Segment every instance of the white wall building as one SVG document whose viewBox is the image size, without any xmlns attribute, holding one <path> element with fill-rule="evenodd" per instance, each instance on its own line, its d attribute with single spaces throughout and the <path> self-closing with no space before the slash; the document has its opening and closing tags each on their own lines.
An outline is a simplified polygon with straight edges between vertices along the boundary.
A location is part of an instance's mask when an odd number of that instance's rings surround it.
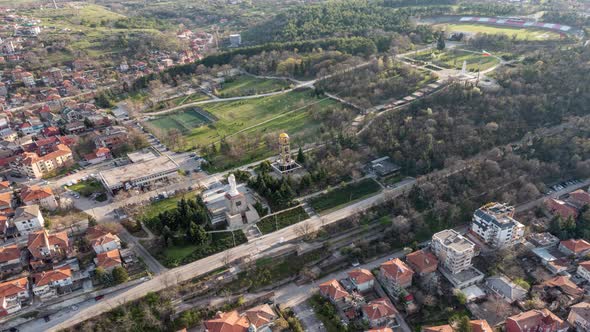
<svg viewBox="0 0 590 332">
<path fill-rule="evenodd" d="M 498 203 L 488 203 L 475 211 L 471 225 L 471 231 L 478 236 L 487 244 L 495 248 L 502 248 L 514 245 L 523 238 L 525 227 L 519 222 L 513 219 L 514 211 L 514 207 Z"/>
<path fill-rule="evenodd" d="M 587 261 L 580 263 L 577 269 L 577 274 L 581 277 L 588 281 L 590 281 L 590 261 Z"/>
<path fill-rule="evenodd" d="M 457 232 L 451 229 L 444 230 L 433 235 L 431 246 L 432 246 L 432 250 L 438 258 L 441 265 L 453 274 L 455 274 L 468 269 L 472 266 L 471 260 L 476 254 L 475 244 Z"/>
<path fill-rule="evenodd" d="M 19 234 L 22 236 L 26 236 L 31 233 L 35 231 L 43 229 L 44 225 L 44 219 L 42 215 L 38 205 L 32 205 L 28 206 L 21 206 L 16 209 L 14 218 L 11 221 L 17 229 Z"/>
</svg>

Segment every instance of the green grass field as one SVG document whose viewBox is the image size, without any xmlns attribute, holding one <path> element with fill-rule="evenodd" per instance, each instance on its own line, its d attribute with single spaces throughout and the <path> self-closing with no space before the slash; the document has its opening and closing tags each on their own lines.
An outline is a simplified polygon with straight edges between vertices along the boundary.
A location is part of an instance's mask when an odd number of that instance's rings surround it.
<svg viewBox="0 0 590 332">
<path fill-rule="evenodd" d="M 175 209 L 177 206 L 177 202 L 181 200 L 183 197 L 187 199 L 191 199 L 195 197 L 195 192 L 189 192 L 182 195 L 178 195 L 154 202 L 149 205 L 144 209 L 143 208 L 139 217 L 143 221 L 149 220 L 157 217 L 159 213 Z"/>
<path fill-rule="evenodd" d="M 338 103 L 329 99 L 322 100 L 313 96 L 310 91 L 294 91 L 288 93 L 254 99 L 206 104 L 202 105 L 203 109 L 219 119 L 208 126 L 202 126 L 194 129 L 186 137 L 188 147 L 205 146 L 242 131 L 245 135 L 257 132 L 262 133 L 276 131 L 285 131 L 291 134 L 308 134 L 318 127 L 319 123 L 310 118 L 310 113 L 322 110 L 327 107 L 343 107 Z"/>
<path fill-rule="evenodd" d="M 77 192 L 81 195 L 85 197 L 89 197 L 94 193 L 106 193 L 106 191 L 100 182 L 96 180 L 88 180 L 86 181 L 81 181 L 67 188 Z"/>
<path fill-rule="evenodd" d="M 172 245 L 165 248 L 158 253 L 155 253 L 155 257 L 165 266 L 169 268 L 175 267 L 181 265 L 187 264 L 191 262 L 214 254 L 225 250 L 234 247 L 234 238 L 236 246 L 248 241 L 242 230 L 233 231 L 233 237 L 232 232 L 210 233 L 210 240 L 208 245 L 200 246 L 192 244 Z"/>
<path fill-rule="evenodd" d="M 509 36 L 516 36 L 516 40 L 527 40 L 531 41 L 548 40 L 559 39 L 560 35 L 555 32 L 545 30 L 530 28 L 523 28 L 503 27 L 478 24 L 440 24 L 434 26 L 437 28 L 442 28 L 448 33 L 453 32 L 476 33 L 499 34 L 505 34 Z"/>
<path fill-rule="evenodd" d="M 208 119 L 194 109 L 190 109 L 192 110 L 178 112 L 167 114 L 151 121 L 147 122 L 164 131 L 169 130 L 173 128 L 179 129 L 183 134 L 189 134 L 193 129 L 209 123 L 210 123 L 209 119 Z"/>
<path fill-rule="evenodd" d="M 494 54 L 494 56 L 486 56 L 477 51 L 472 51 L 477 53 L 461 50 L 450 49 L 442 51 L 434 50 L 429 50 L 408 56 L 409 58 L 425 62 L 430 62 L 444 68 L 462 69 L 463 62 L 466 61 L 468 71 L 486 70 L 497 65 L 501 62 L 496 56 L 500 56 L 504 54 Z"/>
<path fill-rule="evenodd" d="M 311 206 L 317 213 L 324 212 L 328 212 L 334 209 L 351 203 L 355 201 L 369 197 L 377 193 L 381 188 L 377 182 L 369 178 L 370 179 L 365 179 L 355 183 L 349 184 L 343 187 L 335 189 L 325 194 L 312 198 L 309 202 Z"/>
<path fill-rule="evenodd" d="M 210 99 L 208 96 L 199 92 L 198 92 L 185 96 L 181 96 L 161 101 L 157 103 L 152 107 L 146 110 L 145 113 L 154 112 L 191 103 L 199 101 L 202 101 Z"/>
<path fill-rule="evenodd" d="M 290 85 L 287 81 L 281 80 L 265 79 L 261 79 L 249 76 L 243 75 L 231 80 L 226 81 L 218 91 L 218 95 L 221 97 L 232 97 L 248 95 L 260 94 L 278 91 L 288 88 Z"/>
<path fill-rule="evenodd" d="M 257 223 L 258 228 L 263 234 L 267 234 L 286 227 L 307 219 L 309 216 L 302 207 L 297 207 L 297 208 L 263 218 Z"/>
</svg>

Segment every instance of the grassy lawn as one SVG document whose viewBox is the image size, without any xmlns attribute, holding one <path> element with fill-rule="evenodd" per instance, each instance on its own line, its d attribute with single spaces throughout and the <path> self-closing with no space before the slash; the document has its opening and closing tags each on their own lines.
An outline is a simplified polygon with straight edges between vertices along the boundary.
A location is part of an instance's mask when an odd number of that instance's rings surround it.
<svg viewBox="0 0 590 332">
<path fill-rule="evenodd" d="M 235 238 L 235 246 L 248 242 L 242 230 L 233 231 L 233 237 L 231 232 L 214 233 L 210 233 L 210 240 L 208 245 L 204 246 L 200 246 L 186 243 L 170 246 L 158 252 L 154 253 L 156 258 L 165 266 L 169 268 L 175 267 L 181 265 L 187 264 L 194 261 L 234 247 L 234 236 Z"/>
<path fill-rule="evenodd" d="M 90 196 L 94 193 L 106 193 L 106 191 L 100 182 L 96 180 L 89 180 L 85 181 L 81 181 L 69 187 L 69 189 L 77 192 L 81 195 L 85 197 L 89 197 Z"/>
<path fill-rule="evenodd" d="M 157 103 L 152 107 L 146 110 L 146 113 L 159 111 L 162 110 L 187 104 L 199 101 L 202 101 L 210 99 L 208 96 L 199 92 L 198 92 L 185 96 L 181 96 L 161 101 Z"/>
<path fill-rule="evenodd" d="M 167 131 L 173 128 L 179 129 L 183 134 L 188 134 L 194 129 L 206 124 L 210 123 L 210 120 L 200 113 L 195 109 L 195 108 L 191 108 L 190 110 L 171 113 L 162 116 L 148 122 L 150 124 L 154 126 L 163 131 Z"/>
<path fill-rule="evenodd" d="M 321 112 L 329 108 L 343 109 L 344 107 L 339 103 L 330 99 L 321 99 L 314 96 L 311 91 L 294 91 L 287 93 L 273 96 L 244 100 L 214 103 L 201 105 L 202 109 L 218 119 L 213 123 L 195 128 L 185 134 L 185 146 L 179 150 L 186 150 L 209 145 L 231 135 L 237 134 L 251 137 L 281 131 L 286 131 L 291 135 L 292 141 L 296 142 L 298 137 L 303 138 L 307 141 L 313 140 L 318 133 L 321 123 L 310 116 L 312 113 Z M 245 154 L 234 158 L 234 161 L 238 160 L 242 161 L 257 160 L 269 153 L 273 155 L 277 151 L 270 151 L 262 145 L 249 147 Z M 169 124 L 162 124 L 162 126 L 169 126 Z M 212 161 L 217 164 L 216 160 Z"/>
<path fill-rule="evenodd" d="M 453 32 L 476 33 L 499 34 L 505 34 L 509 36 L 514 36 L 515 34 L 517 40 L 527 40 L 531 41 L 548 40 L 559 39 L 560 35 L 556 32 L 532 28 L 526 28 L 504 27 L 494 26 L 479 24 L 443 24 L 439 25 L 436 25 L 437 28 L 443 28 L 448 33 Z"/>
<path fill-rule="evenodd" d="M 267 234 L 286 227 L 307 219 L 309 217 L 305 211 L 302 207 L 297 207 L 297 208 L 276 214 L 276 215 L 266 217 L 261 219 L 257 224 L 258 227 L 263 234 Z"/>
<path fill-rule="evenodd" d="M 355 183 L 349 184 L 343 187 L 335 189 L 325 194 L 310 199 L 310 206 L 317 212 L 326 212 L 351 203 L 358 200 L 371 196 L 378 192 L 381 188 L 377 182 L 369 178 L 370 179 L 365 179 Z"/>
<path fill-rule="evenodd" d="M 450 49 L 445 51 L 431 50 L 421 52 L 409 57 L 416 60 L 433 63 L 444 68 L 462 69 L 464 60 L 466 62 L 468 71 L 477 71 L 478 68 L 483 71 L 497 65 L 500 61 L 496 56 L 500 56 L 504 54 L 494 54 L 494 56 L 484 56 L 479 52 L 475 53 L 459 50 Z"/>
<path fill-rule="evenodd" d="M 232 97 L 248 95 L 260 94 L 278 91 L 288 88 L 290 85 L 287 81 L 271 79 L 262 79 L 246 75 L 242 75 L 229 80 L 222 84 L 222 88 L 218 92 L 219 97 Z"/>
<path fill-rule="evenodd" d="M 195 192 L 190 192 L 178 195 L 157 201 L 152 203 L 148 206 L 142 210 L 140 217 L 142 221 L 150 220 L 158 216 L 159 213 L 175 209 L 177 206 L 178 201 L 180 201 L 183 197 L 187 199 L 193 199 L 195 196 Z"/>
</svg>

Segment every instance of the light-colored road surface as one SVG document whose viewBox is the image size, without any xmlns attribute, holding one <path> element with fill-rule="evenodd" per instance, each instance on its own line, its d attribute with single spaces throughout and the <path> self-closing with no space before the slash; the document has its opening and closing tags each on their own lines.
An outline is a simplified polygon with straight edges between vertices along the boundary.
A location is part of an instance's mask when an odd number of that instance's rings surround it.
<svg viewBox="0 0 590 332">
<path fill-rule="evenodd" d="M 222 252 L 180 267 L 169 270 L 144 283 L 134 287 L 111 298 L 98 302 L 93 306 L 79 311 L 76 315 L 47 329 L 51 331 L 56 331 L 76 324 L 110 310 L 124 302 L 135 300 L 152 291 L 158 291 L 176 284 L 207 273 L 223 266 L 224 257 L 228 254 Z M 312 230 L 316 230 L 323 226 L 327 225 L 383 202 L 388 197 L 395 197 L 400 195 L 411 188 L 413 181 L 394 189 L 386 189 L 381 193 L 328 214 L 321 218 L 316 217 L 303 221 L 310 224 Z M 249 257 L 254 260 L 264 256 L 263 251 L 276 246 L 281 246 L 283 241 L 289 241 L 298 238 L 296 229 L 299 225 L 294 225 L 266 235 L 253 241 L 228 250 L 230 256 L 234 259 Z"/>
</svg>

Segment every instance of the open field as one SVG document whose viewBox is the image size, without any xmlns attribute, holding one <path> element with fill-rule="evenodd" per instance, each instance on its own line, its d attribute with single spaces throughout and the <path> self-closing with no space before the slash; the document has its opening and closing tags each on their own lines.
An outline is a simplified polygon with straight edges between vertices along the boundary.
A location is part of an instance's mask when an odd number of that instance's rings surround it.
<svg viewBox="0 0 590 332">
<path fill-rule="evenodd" d="M 233 97 L 266 93 L 278 91 L 288 88 L 290 85 L 287 81 L 275 79 L 262 79 L 246 75 L 242 75 L 226 81 L 218 91 L 217 94 L 221 97 Z"/>
<path fill-rule="evenodd" d="M 263 234 L 267 234 L 299 222 L 308 218 L 309 217 L 305 211 L 302 207 L 298 207 L 291 210 L 279 213 L 275 215 L 264 218 L 257 223 L 258 228 Z"/>
<path fill-rule="evenodd" d="M 157 259 L 165 266 L 170 268 L 190 263 L 191 262 L 214 254 L 241 244 L 247 242 L 246 237 L 242 231 L 239 230 L 231 232 L 210 233 L 210 237 L 209 244 L 202 246 L 187 243 L 169 246 L 157 252 L 153 252 L 153 248 L 150 248 Z"/>
<path fill-rule="evenodd" d="M 465 61 L 467 65 L 467 70 L 470 71 L 485 70 L 495 66 L 500 63 L 499 59 L 493 56 L 483 56 L 482 52 L 474 53 L 460 50 L 451 49 L 442 51 L 434 50 L 429 50 L 408 56 L 409 58 L 425 62 L 430 62 L 444 68 L 462 69 L 463 63 Z M 494 54 L 496 57 L 502 54 Z"/>
<path fill-rule="evenodd" d="M 202 105 L 203 109 L 218 119 L 215 123 L 195 128 L 185 133 L 186 143 L 185 149 L 201 146 L 205 146 L 240 132 L 245 135 L 260 133 L 272 132 L 276 130 L 285 131 L 295 135 L 304 133 L 308 134 L 319 127 L 319 123 L 310 118 L 310 113 L 319 112 L 329 107 L 343 108 L 339 103 L 329 99 L 320 99 L 312 95 L 311 91 L 294 91 L 288 93 L 254 99 L 206 104 Z M 171 126 L 170 120 L 165 120 L 168 116 L 150 122 L 161 121 L 155 125 L 163 128 Z M 184 121 L 180 111 L 174 115 L 175 121 Z M 181 126 L 186 129 L 191 125 L 186 123 Z"/>
<path fill-rule="evenodd" d="M 335 189 L 319 196 L 312 198 L 309 202 L 312 208 L 317 212 L 326 212 L 351 203 L 357 200 L 364 199 L 377 193 L 381 188 L 377 182 L 372 179 L 368 178 L 355 183 L 349 184 L 343 187 Z"/>
<path fill-rule="evenodd" d="M 158 214 L 162 212 L 171 210 L 177 208 L 177 202 L 183 198 L 187 199 L 191 199 L 195 197 L 195 192 L 190 192 L 178 195 L 157 201 L 158 202 L 152 202 L 144 209 L 142 209 L 141 215 L 138 217 L 143 221 L 149 220 L 158 216 Z"/>
<path fill-rule="evenodd" d="M 556 32 L 531 28 L 524 28 L 502 27 L 479 24 L 439 24 L 434 26 L 438 29 L 444 29 L 447 33 L 456 32 L 461 32 L 473 34 L 479 33 L 496 34 L 505 34 L 509 36 L 516 36 L 516 40 L 527 40 L 531 41 L 548 40 L 559 39 L 560 35 Z"/>
<path fill-rule="evenodd" d="M 149 124 L 153 125 L 159 129 L 165 131 L 175 128 L 180 130 L 184 134 L 190 133 L 193 129 L 209 123 L 211 121 L 208 119 L 193 108 L 189 109 L 191 110 L 172 113 L 162 116 L 148 122 Z"/>
<path fill-rule="evenodd" d="M 206 100 L 210 99 L 208 96 L 199 92 L 197 92 L 189 95 L 176 97 L 158 102 L 152 107 L 143 112 L 145 113 L 154 112 L 169 108 L 175 107 L 194 102 Z"/>
</svg>

